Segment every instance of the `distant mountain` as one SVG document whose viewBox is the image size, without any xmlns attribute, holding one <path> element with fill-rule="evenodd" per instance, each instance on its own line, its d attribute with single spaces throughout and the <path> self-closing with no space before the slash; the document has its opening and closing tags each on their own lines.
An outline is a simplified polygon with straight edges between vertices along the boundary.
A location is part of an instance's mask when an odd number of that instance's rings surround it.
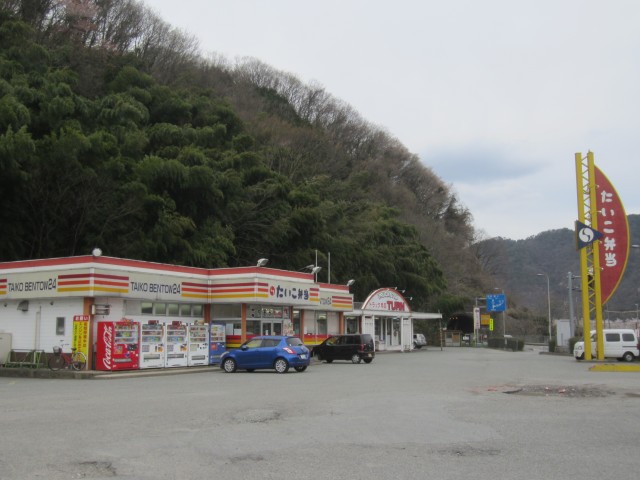
<svg viewBox="0 0 640 480">
<path fill-rule="evenodd" d="M 503 289 L 507 295 L 509 308 L 529 309 L 533 313 L 546 316 L 547 308 L 547 283 L 544 274 L 548 275 L 551 299 L 552 314 L 553 318 L 569 318 L 569 272 L 576 277 L 580 275 L 579 253 L 575 248 L 574 231 L 569 229 L 557 229 L 543 232 L 535 236 L 522 240 L 512 240 L 500 238 L 485 240 L 480 247 L 485 268 L 495 279 L 497 289 Z M 640 299 L 640 249 L 630 248 L 629 257 L 625 273 L 616 291 L 604 309 L 605 319 L 627 318 L 636 318 L 636 313 Z M 640 215 L 628 215 L 631 244 L 640 244 Z M 579 290 L 574 290 L 574 308 L 580 309 L 581 298 Z M 571 280 L 574 287 L 580 288 L 580 279 L 576 278 Z"/>
</svg>

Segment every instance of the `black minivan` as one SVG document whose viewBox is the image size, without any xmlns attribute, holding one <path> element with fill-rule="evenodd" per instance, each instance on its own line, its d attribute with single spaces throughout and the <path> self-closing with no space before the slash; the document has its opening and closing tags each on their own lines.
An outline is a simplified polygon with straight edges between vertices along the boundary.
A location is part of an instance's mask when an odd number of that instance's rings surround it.
<svg viewBox="0 0 640 480">
<path fill-rule="evenodd" d="M 363 360 L 366 363 L 371 363 L 375 356 L 375 350 L 373 338 L 370 334 L 348 334 L 346 335 L 337 335 L 329 337 L 323 342 L 313 348 L 312 355 L 319 360 L 323 360 L 330 364 L 334 360 L 349 360 L 356 364 Z"/>
</svg>

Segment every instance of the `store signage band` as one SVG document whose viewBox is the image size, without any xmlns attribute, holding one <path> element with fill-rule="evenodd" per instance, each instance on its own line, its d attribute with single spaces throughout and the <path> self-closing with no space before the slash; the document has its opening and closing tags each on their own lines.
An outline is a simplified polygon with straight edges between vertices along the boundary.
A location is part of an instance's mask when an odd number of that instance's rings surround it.
<svg viewBox="0 0 640 480">
<path fill-rule="evenodd" d="M 36 295 L 48 297 L 65 297 L 82 295 L 90 297 L 104 295 L 153 300 L 226 303 L 240 300 L 304 306 L 322 305 L 328 309 L 351 309 L 354 301 L 350 295 L 334 295 L 330 292 L 322 292 L 320 288 L 312 284 L 286 281 L 246 281 L 215 283 L 187 281 L 180 277 L 126 272 L 130 275 L 117 275 L 99 272 L 83 272 L 71 273 L 66 272 L 47 272 L 45 277 L 42 273 L 15 273 L 0 279 L 0 294 L 6 298 L 32 298 Z"/>
</svg>

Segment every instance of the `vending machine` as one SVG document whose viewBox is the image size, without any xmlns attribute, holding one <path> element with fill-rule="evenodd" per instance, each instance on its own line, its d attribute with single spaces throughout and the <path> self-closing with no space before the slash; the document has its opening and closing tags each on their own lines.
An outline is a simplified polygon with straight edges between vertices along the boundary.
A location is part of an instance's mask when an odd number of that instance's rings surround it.
<svg viewBox="0 0 640 480">
<path fill-rule="evenodd" d="M 221 355 L 226 351 L 226 344 L 225 325 L 213 323 L 210 326 L 210 339 L 209 362 L 211 364 L 219 364 Z"/>
<path fill-rule="evenodd" d="M 188 343 L 187 332 L 187 325 L 178 321 L 174 321 L 166 325 L 166 346 L 165 367 L 174 367 L 187 366 Z"/>
<path fill-rule="evenodd" d="M 188 326 L 188 366 L 207 365 L 209 364 L 209 337 L 207 325 L 201 325 L 193 324 Z"/>
<path fill-rule="evenodd" d="M 109 321 L 105 322 L 98 322 L 97 327 L 96 350 L 96 370 L 114 370 L 139 369 L 139 323 L 123 319 L 123 320 L 114 322 Z"/>
<path fill-rule="evenodd" d="M 164 325 L 157 320 L 149 320 L 148 323 L 141 324 L 140 329 L 140 356 L 139 368 L 161 368 L 165 366 L 164 331 Z"/>
</svg>

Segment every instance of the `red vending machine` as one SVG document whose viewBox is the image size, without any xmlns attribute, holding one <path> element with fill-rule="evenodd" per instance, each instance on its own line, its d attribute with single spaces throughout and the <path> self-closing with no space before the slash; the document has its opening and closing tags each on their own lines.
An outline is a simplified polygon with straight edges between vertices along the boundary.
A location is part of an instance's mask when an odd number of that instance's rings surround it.
<svg viewBox="0 0 640 480">
<path fill-rule="evenodd" d="M 114 370 L 139 369 L 139 323 L 127 320 L 122 320 L 115 322 L 98 322 L 97 327 L 96 358 L 96 370 Z"/>
</svg>

